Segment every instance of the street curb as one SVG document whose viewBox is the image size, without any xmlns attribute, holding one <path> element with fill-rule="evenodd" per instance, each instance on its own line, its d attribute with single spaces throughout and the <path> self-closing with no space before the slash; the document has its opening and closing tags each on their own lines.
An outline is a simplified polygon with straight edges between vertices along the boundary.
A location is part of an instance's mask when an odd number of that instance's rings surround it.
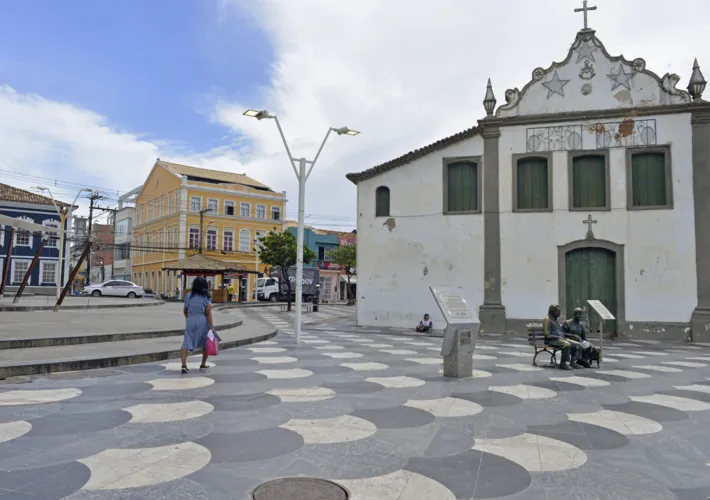
<svg viewBox="0 0 710 500">
<path fill-rule="evenodd" d="M 119 356 L 102 357 L 80 360 L 68 360 L 0 367 L 0 379 L 23 376 L 49 374 L 54 373 L 116 367 L 160 361 L 179 358 L 180 348 L 159 351 L 151 353 Z M 272 339 L 279 331 L 275 328 L 268 333 L 249 338 L 220 343 L 220 350 L 229 349 L 261 342 Z M 197 350 L 192 354 L 198 354 L 202 350 Z"/>
<path fill-rule="evenodd" d="M 0 340 L 0 349 L 12 349 L 31 348 L 48 347 L 72 345 L 83 345 L 97 343 L 103 343 L 166 337 L 183 335 L 185 331 L 184 327 L 177 329 L 142 332 L 118 333 L 76 336 L 68 337 L 53 337 L 22 339 Z M 220 325 L 216 325 L 217 328 L 226 330 L 238 327 L 243 324 L 243 320 L 238 320 L 231 323 Z"/>
<path fill-rule="evenodd" d="M 159 300 L 154 301 L 147 301 L 144 303 L 122 304 L 113 305 L 113 304 L 86 305 L 78 306 L 76 305 L 60 306 L 60 311 L 65 310 L 76 310 L 99 309 L 117 309 L 139 307 L 150 307 L 159 306 L 165 304 L 165 301 Z M 45 306 L 29 306 L 7 305 L 0 305 L 0 312 L 27 312 L 53 310 L 55 305 Z"/>
</svg>

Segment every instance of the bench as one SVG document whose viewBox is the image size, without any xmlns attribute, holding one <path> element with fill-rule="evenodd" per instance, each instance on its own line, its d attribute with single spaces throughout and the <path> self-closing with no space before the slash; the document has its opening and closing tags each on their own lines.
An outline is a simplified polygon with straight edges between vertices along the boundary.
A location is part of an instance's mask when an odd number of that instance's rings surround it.
<svg viewBox="0 0 710 500">
<path fill-rule="evenodd" d="M 544 341 L 544 331 L 542 323 L 527 323 L 528 343 L 534 348 L 533 366 L 539 366 L 536 361 L 537 357 L 543 352 L 549 354 L 550 360 L 548 367 L 555 367 L 558 365 L 557 360 L 557 354 L 560 348 L 546 345 Z"/>
</svg>

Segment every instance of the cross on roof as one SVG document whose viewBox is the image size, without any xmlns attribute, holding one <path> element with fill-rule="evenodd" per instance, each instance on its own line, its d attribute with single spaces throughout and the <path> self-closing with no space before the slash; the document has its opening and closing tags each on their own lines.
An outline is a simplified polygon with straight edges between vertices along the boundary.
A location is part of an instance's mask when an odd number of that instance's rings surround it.
<svg viewBox="0 0 710 500">
<path fill-rule="evenodd" d="M 594 238 L 594 237 L 592 229 L 592 224 L 596 223 L 599 221 L 591 219 L 593 215 L 589 214 L 587 219 L 583 221 L 582 222 L 588 225 L 588 228 L 586 237 L 589 238 Z"/>
<path fill-rule="evenodd" d="M 579 12 L 583 12 L 584 16 L 584 29 L 587 30 L 588 28 L 588 11 L 598 10 L 596 6 L 590 7 L 588 7 L 588 0 L 584 0 L 583 3 L 583 7 L 581 8 L 577 8 L 573 11 L 576 13 Z"/>
</svg>

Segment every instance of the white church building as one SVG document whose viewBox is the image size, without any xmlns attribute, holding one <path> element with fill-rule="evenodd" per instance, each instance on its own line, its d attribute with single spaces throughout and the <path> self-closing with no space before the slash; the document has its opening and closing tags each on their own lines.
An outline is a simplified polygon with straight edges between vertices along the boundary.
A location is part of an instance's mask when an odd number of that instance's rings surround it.
<svg viewBox="0 0 710 500">
<path fill-rule="evenodd" d="M 587 306 L 587 299 L 599 299 L 618 319 L 609 326 L 618 334 L 647 339 L 682 339 L 691 335 L 695 341 L 710 340 L 710 104 L 701 98 L 706 84 L 696 60 L 686 91 L 675 87 L 681 79 L 673 73 L 660 77 L 648 69 L 644 60 L 610 55 L 593 30 L 585 24 L 562 62 L 534 70 L 526 86 L 505 91 L 505 104 L 497 107 L 490 79 L 483 103 L 487 115 L 474 127 L 347 178 L 357 185 L 358 220 L 358 325 L 413 328 L 427 311 L 438 328 L 445 326 L 428 286 L 459 286 L 468 302 L 478 308 L 482 331 L 494 333 L 524 333 L 526 322 L 543 319 L 550 304 L 561 304 L 563 317 L 571 317 L 573 308 Z"/>
</svg>

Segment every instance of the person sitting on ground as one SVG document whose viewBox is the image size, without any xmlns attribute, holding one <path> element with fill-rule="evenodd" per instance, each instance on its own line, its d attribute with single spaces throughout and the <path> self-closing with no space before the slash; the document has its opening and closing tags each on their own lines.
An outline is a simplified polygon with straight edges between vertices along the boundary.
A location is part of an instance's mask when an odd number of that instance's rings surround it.
<svg viewBox="0 0 710 500">
<path fill-rule="evenodd" d="M 430 319 L 429 314 L 425 314 L 423 318 L 417 326 L 416 329 L 417 332 L 428 332 L 431 330 L 433 325 L 431 320 Z"/>
<path fill-rule="evenodd" d="M 559 318 L 561 314 L 561 309 L 559 305 L 549 305 L 548 314 L 543 321 L 543 331 L 545 344 L 549 346 L 559 348 L 561 352 L 561 358 L 558 367 L 563 370 L 577 369 L 582 367 L 576 363 L 579 353 L 579 344 L 573 340 L 565 338 L 565 335 L 559 322 Z"/>
<path fill-rule="evenodd" d="M 592 355 L 593 345 L 586 340 L 586 331 L 585 326 L 582 320 L 584 312 L 581 308 L 575 308 L 573 312 L 573 318 L 565 322 L 562 327 L 566 339 L 575 341 L 580 344 L 580 354 L 577 363 L 586 368 L 591 368 Z"/>
</svg>

